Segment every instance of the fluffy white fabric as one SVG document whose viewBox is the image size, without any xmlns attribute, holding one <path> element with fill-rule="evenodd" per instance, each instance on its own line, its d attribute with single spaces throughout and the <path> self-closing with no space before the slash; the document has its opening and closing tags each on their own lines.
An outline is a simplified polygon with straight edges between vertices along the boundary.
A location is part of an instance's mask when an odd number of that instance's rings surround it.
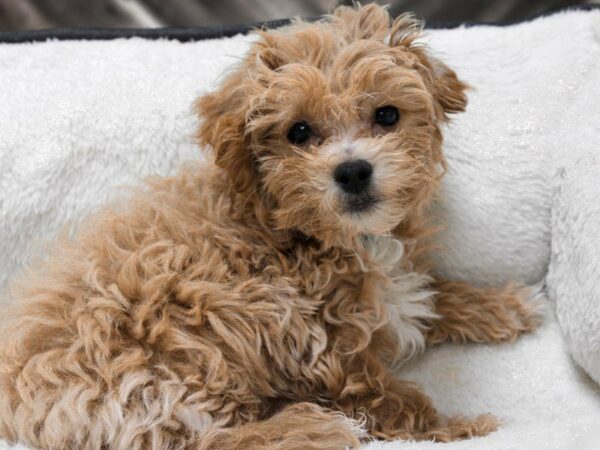
<svg viewBox="0 0 600 450">
<path fill-rule="evenodd" d="M 197 122 L 189 106 L 198 95 L 212 86 L 224 69 L 246 50 L 252 36 L 185 44 L 137 39 L 102 42 L 49 42 L 42 44 L 0 45 L 0 290 L 30 256 L 40 253 L 37 238 L 53 238 L 64 223 L 77 220 L 118 193 L 121 185 L 134 183 L 147 174 L 170 174 L 182 160 L 200 158 L 191 137 Z M 563 147 L 577 143 L 583 147 L 599 141 L 598 106 L 590 97 L 589 77 L 599 72 L 600 11 L 565 13 L 508 28 L 480 27 L 429 32 L 431 48 L 473 86 L 468 113 L 459 116 L 448 129 L 446 150 L 450 166 L 437 207 L 439 221 L 448 227 L 438 238 L 441 249 L 437 270 L 443 274 L 481 284 L 500 284 L 512 279 L 534 284 L 544 277 L 550 256 L 550 234 L 554 154 L 569 158 Z M 371 444 L 371 449 L 511 449 L 582 448 L 589 433 L 600 425 L 600 392 L 572 363 L 553 314 L 540 331 L 508 346 L 444 346 L 430 351 L 404 369 L 402 375 L 420 382 L 443 412 L 470 414 L 491 412 L 506 420 L 502 429 L 488 437 L 446 445 L 400 442 Z M 560 249 L 578 248 L 556 264 L 553 287 L 560 313 L 579 302 L 593 302 L 594 278 L 584 267 L 578 275 L 588 282 L 584 288 L 570 265 L 586 250 L 587 259 L 593 256 L 594 226 L 576 218 L 577 211 L 593 211 L 592 196 L 572 210 L 573 220 L 555 218 L 555 227 L 566 226 Z M 580 188 L 575 183 L 557 197 L 561 204 L 575 198 Z M 571 129 L 563 130 L 564 108 L 579 104 L 587 109 L 572 108 Z M 588 233 L 575 243 L 569 240 L 567 226 Z M 581 316 L 572 316 L 566 321 L 576 327 Z M 565 171 L 576 180 L 579 173 Z"/>
<path fill-rule="evenodd" d="M 552 210 L 552 256 L 547 281 L 549 293 L 556 306 L 556 312 L 574 359 L 600 384 L 600 259 L 598 255 L 600 248 L 600 135 L 600 109 L 597 104 L 600 94 L 600 50 L 595 65 L 582 88 L 586 95 L 579 96 L 569 105 L 563 116 L 562 132 L 557 143 L 563 146 L 564 153 L 559 156 L 554 183 L 554 200 Z"/>
</svg>

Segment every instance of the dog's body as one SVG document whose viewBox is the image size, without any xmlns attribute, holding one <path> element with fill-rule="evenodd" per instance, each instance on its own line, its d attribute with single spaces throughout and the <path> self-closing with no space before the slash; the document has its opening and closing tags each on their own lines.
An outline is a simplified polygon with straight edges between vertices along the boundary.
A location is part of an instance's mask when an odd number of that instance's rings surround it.
<svg viewBox="0 0 600 450">
<path fill-rule="evenodd" d="M 414 385 L 395 379 L 388 368 L 422 351 L 426 345 L 447 341 L 499 342 L 535 328 L 537 321 L 529 289 L 477 290 L 464 284 L 436 280 L 422 271 L 416 255 L 403 244 L 424 234 L 427 207 L 443 166 L 440 127 L 447 114 L 465 108 L 464 86 L 451 71 L 412 43 L 418 31 L 404 16 L 390 30 L 386 11 L 373 5 L 357 10 L 339 9 L 329 23 L 295 25 L 285 33 L 265 33 L 240 68 L 229 76 L 220 90 L 199 100 L 199 110 L 204 119 L 198 137 L 214 148 L 216 166 L 189 167 L 172 178 L 155 180 L 123 208 L 107 209 L 89 221 L 75 242 L 62 242 L 39 276 L 28 276 L 19 295 L 24 300 L 5 325 L 0 364 L 0 436 L 44 449 L 129 449 L 164 448 L 265 449 L 345 448 L 365 437 L 450 440 L 488 433 L 497 425 L 490 415 L 471 420 L 442 418 Z"/>
</svg>

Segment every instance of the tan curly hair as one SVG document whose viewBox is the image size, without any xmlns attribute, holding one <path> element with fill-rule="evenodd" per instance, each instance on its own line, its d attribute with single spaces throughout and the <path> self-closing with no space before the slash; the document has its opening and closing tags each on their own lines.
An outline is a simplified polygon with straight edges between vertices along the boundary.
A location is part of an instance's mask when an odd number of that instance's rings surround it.
<svg viewBox="0 0 600 450">
<path fill-rule="evenodd" d="M 536 327 L 537 320 L 528 289 L 478 290 L 461 283 L 438 280 L 427 274 L 417 257 L 421 236 L 427 232 L 427 208 L 444 169 L 441 124 L 466 107 L 465 83 L 417 42 L 421 27 L 410 15 L 391 21 L 385 8 L 370 5 L 356 8 L 339 8 L 328 19 L 314 23 L 296 22 L 282 30 L 260 31 L 247 56 L 233 69 L 217 90 L 198 100 L 200 142 L 212 149 L 214 164 L 189 166 L 171 178 L 155 179 L 126 202 L 107 207 L 86 222 L 76 238 L 59 241 L 45 264 L 22 277 L 15 309 L 4 312 L 0 358 L 0 437 L 45 449 L 338 449 L 358 446 L 363 439 L 431 439 L 446 441 L 486 434 L 497 426 L 491 415 L 473 419 L 441 417 L 416 385 L 394 378 L 391 367 L 421 352 L 427 343 L 507 340 Z"/>
</svg>

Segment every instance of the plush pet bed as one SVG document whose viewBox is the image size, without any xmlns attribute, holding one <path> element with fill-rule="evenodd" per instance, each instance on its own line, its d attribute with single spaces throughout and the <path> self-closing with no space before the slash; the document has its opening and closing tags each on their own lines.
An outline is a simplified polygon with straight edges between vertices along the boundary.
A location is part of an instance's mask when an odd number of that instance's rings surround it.
<svg viewBox="0 0 600 450">
<path fill-rule="evenodd" d="M 574 362 L 568 352 L 596 381 L 600 381 L 600 264 L 598 257 L 600 216 L 598 178 L 600 160 L 600 10 L 569 11 L 508 27 L 484 26 L 431 30 L 426 38 L 431 48 L 473 86 L 467 113 L 458 116 L 446 132 L 445 148 L 450 167 L 435 209 L 446 229 L 438 235 L 437 270 L 446 276 L 484 285 L 497 285 L 512 280 L 533 284 L 546 282 L 550 298 L 546 322 L 539 331 L 512 344 L 497 346 L 445 346 L 433 349 L 401 370 L 400 375 L 421 383 L 442 412 L 472 414 L 491 412 L 504 420 L 503 428 L 487 437 L 449 444 L 393 442 L 369 444 L 371 449 L 567 449 L 598 448 L 600 420 L 600 389 Z M 151 174 L 170 174 L 182 161 L 202 158 L 191 137 L 197 124 L 190 105 L 199 94 L 211 88 L 227 66 L 244 53 L 253 36 L 239 35 L 230 38 L 196 41 L 132 39 L 50 41 L 42 43 L 0 44 L 0 269 L 0 292 L 27 262 L 44 253 L 43 239 L 53 238 L 66 223 L 76 226 L 77 220 L 101 204 L 123 193 L 123 187 Z"/>
</svg>

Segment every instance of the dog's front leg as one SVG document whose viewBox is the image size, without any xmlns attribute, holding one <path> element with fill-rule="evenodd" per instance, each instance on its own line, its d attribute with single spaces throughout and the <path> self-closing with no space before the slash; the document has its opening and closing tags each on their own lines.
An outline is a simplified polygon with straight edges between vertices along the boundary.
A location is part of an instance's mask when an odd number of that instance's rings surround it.
<svg viewBox="0 0 600 450">
<path fill-rule="evenodd" d="M 428 324 L 429 328 L 426 334 L 427 343 L 432 345 L 444 342 L 462 343 L 466 342 L 487 343 L 495 343 L 514 340 L 519 334 L 532 331 L 538 327 L 542 320 L 540 293 L 536 288 L 521 286 L 510 286 L 500 289 L 491 288 L 485 289 L 479 289 L 462 282 L 436 280 L 432 286 L 437 293 L 434 299 L 435 303 L 435 311 L 440 318 L 431 320 Z"/>
<path fill-rule="evenodd" d="M 431 440 L 445 442 L 485 435 L 497 428 L 497 421 L 492 415 L 484 415 L 471 419 L 462 417 L 448 418 L 440 415 L 433 406 L 430 398 L 419 390 L 418 386 L 413 383 L 395 378 L 381 362 L 372 353 L 361 358 L 362 369 L 347 375 L 346 384 L 337 402 L 337 408 L 355 419 L 364 421 L 364 425 L 370 435 L 380 439 Z"/>
</svg>

